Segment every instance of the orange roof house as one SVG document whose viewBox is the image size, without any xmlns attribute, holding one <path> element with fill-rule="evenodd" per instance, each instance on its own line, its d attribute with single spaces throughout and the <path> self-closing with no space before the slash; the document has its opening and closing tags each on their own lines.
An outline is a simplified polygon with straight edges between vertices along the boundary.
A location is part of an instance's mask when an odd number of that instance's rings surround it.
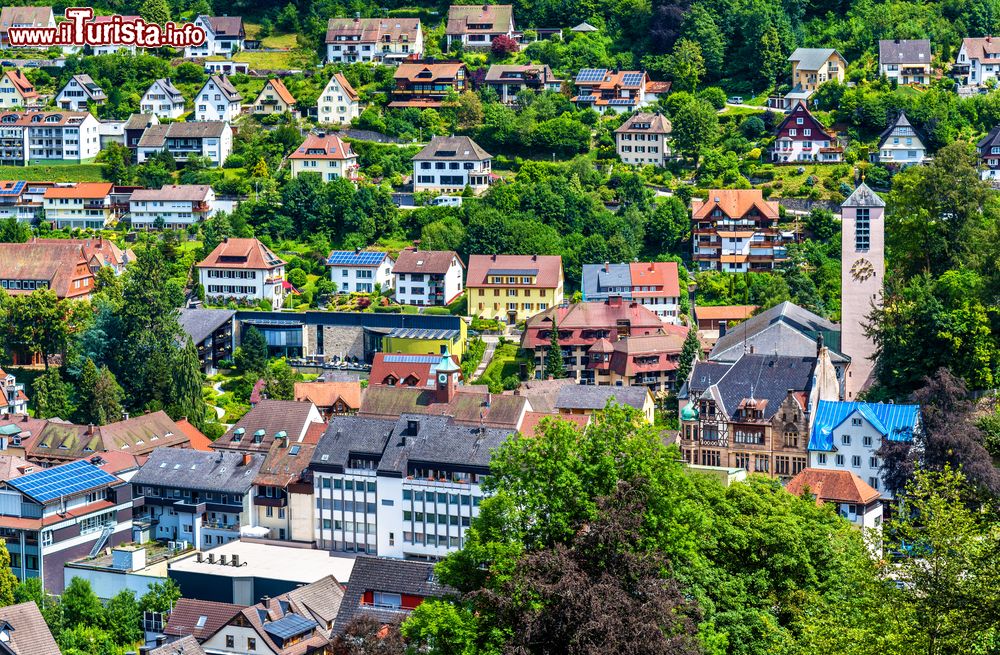
<svg viewBox="0 0 1000 655">
<path fill-rule="evenodd" d="M 327 421 L 333 414 L 340 414 L 355 413 L 360 409 L 362 392 L 360 381 L 331 381 L 327 382 L 298 382 L 294 384 L 294 401 L 308 401 L 314 404 Z"/>
<path fill-rule="evenodd" d="M 24 243 L 0 243 L 0 285 L 11 295 L 31 294 L 35 289 L 50 288 L 59 298 L 85 298 L 94 291 L 94 275 L 89 265 L 87 257 L 80 243 L 41 243 L 33 241 Z"/>
</svg>

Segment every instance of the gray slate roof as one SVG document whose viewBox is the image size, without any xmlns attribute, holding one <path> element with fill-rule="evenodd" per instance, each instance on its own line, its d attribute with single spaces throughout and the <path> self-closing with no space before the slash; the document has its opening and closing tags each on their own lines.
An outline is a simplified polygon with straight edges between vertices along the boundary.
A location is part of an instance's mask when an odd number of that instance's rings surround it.
<svg viewBox="0 0 1000 655">
<path fill-rule="evenodd" d="M 171 642 L 149 651 L 148 655 L 205 655 L 205 651 L 195 637 L 191 635 L 187 635 L 176 641 Z"/>
<path fill-rule="evenodd" d="M 310 466 L 333 467 L 339 471 L 346 467 L 350 453 L 375 455 L 380 458 L 396 424 L 397 421 L 354 416 L 332 416 L 328 425 L 316 448 Z"/>
<path fill-rule="evenodd" d="M 731 417 L 735 414 L 744 399 L 753 398 L 759 401 L 766 400 L 763 410 L 764 419 L 772 418 L 786 397 L 789 390 L 808 392 L 811 388 L 814 368 L 817 361 L 815 357 L 796 357 L 755 354 L 746 354 L 726 370 L 715 385 L 726 414 Z"/>
<path fill-rule="evenodd" d="M 931 64 L 931 54 L 930 41 L 925 39 L 917 40 L 879 40 L 879 58 L 880 64 Z"/>
<path fill-rule="evenodd" d="M 631 278 L 630 265 L 625 263 L 608 264 L 607 271 L 604 264 L 584 264 L 582 272 L 582 290 L 584 298 L 590 299 L 597 295 L 610 293 L 607 288 L 622 288 L 626 290 L 618 293 L 629 294 L 631 289 Z"/>
<path fill-rule="evenodd" d="M 816 357 L 817 341 L 821 334 L 826 346 L 830 348 L 831 360 L 835 363 L 845 363 L 850 360 L 840 352 L 840 326 L 790 302 L 786 301 L 754 316 L 728 330 L 715 344 L 709 358 L 716 361 L 735 362 L 752 347 L 757 354 L 804 356 Z"/>
<path fill-rule="evenodd" d="M 179 320 L 181 327 L 191 338 L 195 344 L 201 343 L 214 333 L 218 328 L 230 322 L 235 314 L 235 310 L 221 309 L 209 309 L 199 308 L 195 309 L 181 308 L 179 315 Z"/>
<path fill-rule="evenodd" d="M 841 207 L 858 207 L 860 208 L 885 207 L 886 203 L 872 189 L 862 182 L 842 204 Z M 1000 135 L 1000 129 L 996 132 Z"/>
<path fill-rule="evenodd" d="M 160 88 L 168 95 L 168 99 L 172 102 L 184 102 L 183 94 L 174 86 L 170 78 L 159 78 L 152 84 L 159 84 Z"/>
<path fill-rule="evenodd" d="M 989 131 L 987 135 L 977 143 L 977 148 L 981 149 L 996 146 L 1000 146 L 1000 124 Z"/>
<path fill-rule="evenodd" d="M 572 385 L 560 388 L 555 405 L 556 409 L 580 409 L 599 410 L 604 409 L 608 401 L 612 400 L 619 404 L 627 405 L 639 410 L 643 409 L 649 392 L 646 387 L 638 386 L 609 386 L 587 385 Z"/>
<path fill-rule="evenodd" d="M 12 652 L 16 655 L 60 655 L 60 651 L 39 609 L 33 600 L 23 603 L 0 608 L 0 622 L 6 622 L 11 627 L 10 640 L 0 647 L 0 652 Z"/>
<path fill-rule="evenodd" d="M 434 136 L 424 148 L 413 157 L 414 161 L 428 160 L 439 161 L 479 161 L 493 157 L 468 136 L 454 136 L 448 137 Z"/>
<path fill-rule="evenodd" d="M 897 127 L 908 127 L 912 129 L 914 137 L 923 145 L 924 138 L 921 132 L 914 126 L 909 121 L 904 112 L 900 112 L 894 121 L 890 122 L 886 129 L 880 134 L 879 149 L 883 146 L 892 135 L 894 131 Z"/>
<path fill-rule="evenodd" d="M 239 452 L 208 452 L 176 448 L 158 448 L 150 454 L 149 458 L 130 481 L 133 484 L 161 486 L 171 488 L 238 493 L 246 493 L 250 488 L 263 462 L 263 455 L 251 454 L 249 466 L 243 464 L 244 454 Z"/>
<path fill-rule="evenodd" d="M 415 462 L 465 469 L 488 469 L 493 451 L 517 430 L 510 429 L 482 427 L 455 423 L 451 417 L 405 414 L 398 420 L 378 468 L 379 473 L 406 476 L 409 464 Z"/>
<path fill-rule="evenodd" d="M 828 60 L 830 56 L 838 52 L 834 49 L 830 48 L 798 48 L 786 59 L 791 62 L 798 62 L 798 68 L 805 70 L 818 70 Z"/>
</svg>

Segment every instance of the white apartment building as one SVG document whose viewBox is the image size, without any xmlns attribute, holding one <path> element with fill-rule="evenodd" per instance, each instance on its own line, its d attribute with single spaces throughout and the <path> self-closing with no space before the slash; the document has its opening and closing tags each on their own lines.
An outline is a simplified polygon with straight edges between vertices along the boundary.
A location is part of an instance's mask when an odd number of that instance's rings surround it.
<svg viewBox="0 0 1000 655">
<path fill-rule="evenodd" d="M 884 499 L 892 499 L 892 494 L 886 488 L 880 468 L 882 463 L 876 454 L 885 439 L 909 442 L 920 428 L 920 408 L 916 405 L 829 401 L 821 400 L 818 404 L 808 447 L 810 468 L 848 470 L 857 475 L 870 486 L 881 493 Z"/>
<path fill-rule="evenodd" d="M 317 119 L 320 124 L 347 124 L 360 115 L 359 96 L 344 76 L 340 73 L 335 73 L 330 80 L 320 95 L 317 107 Z"/>
<path fill-rule="evenodd" d="M 221 121 L 209 122 L 180 122 L 165 124 L 153 124 L 146 127 L 136 145 L 137 161 L 142 164 L 151 156 L 165 149 L 178 161 L 186 161 L 189 155 L 200 155 L 208 158 L 214 166 L 221 166 L 231 153 L 233 132 L 229 124 Z"/>
<path fill-rule="evenodd" d="M 203 44 L 185 48 L 185 58 L 201 58 L 213 56 L 228 56 L 244 48 L 245 32 L 242 18 L 237 16 L 218 16 L 212 17 L 200 14 L 194 21 L 195 25 L 202 27 L 206 33 L 206 39 Z"/>
<path fill-rule="evenodd" d="M 467 186 L 477 193 L 484 192 L 490 185 L 492 178 L 491 166 L 492 156 L 467 136 L 434 136 L 427 145 L 413 157 L 413 192 L 430 191 L 449 193 L 459 193 L 464 191 Z"/>
<path fill-rule="evenodd" d="M 358 156 L 353 151 L 349 143 L 344 141 L 336 134 L 329 134 L 321 131 L 307 135 L 306 139 L 288 158 L 291 165 L 291 173 L 293 178 L 302 173 L 318 173 L 325 183 L 340 178 L 357 179 L 358 169 Z"/>
<path fill-rule="evenodd" d="M 173 84 L 170 78 L 161 78 L 154 81 L 144 94 L 140 102 L 140 111 L 145 114 L 152 114 L 160 118 L 169 118 L 173 119 L 180 118 L 185 112 L 185 101 L 183 95 Z"/>
<path fill-rule="evenodd" d="M 43 199 L 45 219 L 53 224 L 56 229 L 73 228 L 103 229 L 111 223 L 114 218 L 110 196 L 112 189 L 112 183 L 80 183 L 70 186 L 57 186 L 46 190 Z"/>
<path fill-rule="evenodd" d="M 895 80 L 900 84 L 929 84 L 932 78 L 931 46 L 929 40 L 925 39 L 912 40 L 894 39 L 894 40 L 879 40 L 879 74 L 884 75 L 890 80 Z"/>
<path fill-rule="evenodd" d="M 665 167 L 671 155 L 669 143 L 672 129 L 670 121 L 660 113 L 638 113 L 625 121 L 615 132 L 616 152 L 623 163 L 637 165 L 651 164 L 658 167 Z"/>
<path fill-rule="evenodd" d="M 907 165 L 923 163 L 926 159 L 926 148 L 919 132 L 911 125 L 904 112 L 900 112 L 894 122 L 890 124 L 882 134 L 880 139 L 878 153 L 878 162 L 885 164 L 894 164 Z"/>
<path fill-rule="evenodd" d="M 218 75 L 212 75 L 196 96 L 194 117 L 195 121 L 214 121 L 231 122 L 240 115 L 242 108 L 242 97 L 238 90 L 234 87 L 227 77 Z"/>
<path fill-rule="evenodd" d="M 393 268 L 395 261 L 384 251 L 364 251 L 359 249 L 352 251 L 335 250 L 329 254 L 326 264 L 330 269 L 331 281 L 337 284 L 337 293 L 372 293 L 377 285 L 384 291 L 393 287 Z"/>
<path fill-rule="evenodd" d="M 412 59 L 420 59 L 423 54 L 423 37 L 420 19 L 414 18 L 401 18 L 395 17 L 362 19 L 357 16 L 353 18 L 329 18 L 325 41 L 327 49 L 327 63 L 373 62 L 391 64 Z"/>
<path fill-rule="evenodd" d="M 210 185 L 170 185 L 157 189 L 142 189 L 134 191 L 129 198 L 130 222 L 133 228 L 148 229 L 156 227 L 163 227 L 169 229 L 183 229 L 193 224 L 201 222 L 215 214 L 215 193 Z"/>
<path fill-rule="evenodd" d="M 20 165 L 54 163 L 92 163 L 100 150 L 100 124 L 90 113 L 62 111 L 30 111 L 26 112 L 7 112 L 0 114 L 0 165 Z"/>
<path fill-rule="evenodd" d="M 261 300 L 268 300 L 275 311 L 282 306 L 284 299 L 284 262 L 257 239 L 226 238 L 202 261 L 195 265 L 199 273 L 199 281 L 204 287 L 206 299 L 222 304 L 230 300 L 247 303 L 256 303 Z"/>
<path fill-rule="evenodd" d="M 89 104 L 100 105 L 106 103 L 107 97 L 103 89 L 87 74 L 78 74 L 71 77 L 57 95 L 54 102 L 62 109 L 66 110 L 83 112 L 88 111 Z"/>
<path fill-rule="evenodd" d="M 432 251 L 409 248 L 400 252 L 393 267 L 395 301 L 401 304 L 424 306 L 429 305 L 448 305 L 463 293 L 463 277 L 465 266 L 455 251 Z"/>
</svg>

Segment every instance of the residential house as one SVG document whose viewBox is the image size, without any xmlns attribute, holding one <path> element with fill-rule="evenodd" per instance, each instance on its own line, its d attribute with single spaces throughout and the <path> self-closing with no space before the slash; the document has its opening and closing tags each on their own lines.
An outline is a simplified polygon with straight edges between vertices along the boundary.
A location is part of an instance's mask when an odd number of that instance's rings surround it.
<svg viewBox="0 0 1000 655">
<path fill-rule="evenodd" d="M 383 352 L 375 353 L 369 374 L 369 385 L 375 385 L 413 387 L 432 389 L 436 386 L 436 366 L 440 361 L 440 355 L 430 354 L 414 354 Z"/>
<path fill-rule="evenodd" d="M 8 655 L 61 655 L 60 650 L 50 630 L 34 600 L 0 608 L 0 651 Z"/>
<path fill-rule="evenodd" d="M 19 222 L 34 225 L 38 223 L 43 216 L 43 199 L 45 190 L 57 185 L 52 182 L 31 182 L 19 180 L 17 181 L 0 181 L 0 220 L 13 219 Z"/>
<path fill-rule="evenodd" d="M 145 131 L 150 127 L 161 123 L 155 113 L 149 113 L 147 114 L 134 114 L 130 115 L 123 125 L 124 143 L 130 150 L 134 161 L 137 153 L 138 145 Z"/>
<path fill-rule="evenodd" d="M 433 136 L 428 144 L 413 157 L 413 192 L 432 191 L 446 193 L 459 193 L 470 187 L 474 193 L 483 193 L 492 182 L 492 156 L 468 136 Z"/>
<path fill-rule="evenodd" d="M 18 383 L 15 376 L 0 369 L 0 415 L 21 414 L 27 414 L 27 406 L 28 398 L 25 393 L 23 383 Z"/>
<path fill-rule="evenodd" d="M 980 161 L 981 168 L 980 175 L 983 180 L 997 180 L 1000 176 L 1000 126 L 996 126 L 990 130 L 988 134 L 977 143 L 977 149 Z"/>
<path fill-rule="evenodd" d="M 57 229 L 77 228 L 102 229 L 111 224 L 117 217 L 113 214 L 110 197 L 113 184 L 100 182 L 82 182 L 71 186 L 61 186 L 48 189 L 45 193 L 43 201 L 46 219 Z"/>
<path fill-rule="evenodd" d="M 197 349 L 202 371 L 208 375 L 214 373 L 219 367 L 221 361 L 232 361 L 234 349 L 234 335 L 235 311 L 227 309 L 181 308 L 178 319 L 182 329 L 191 338 Z"/>
<path fill-rule="evenodd" d="M 603 69 L 581 69 L 574 82 L 577 94 L 572 100 L 578 108 L 592 108 L 600 112 L 610 109 L 618 113 L 633 112 L 656 102 L 659 96 L 665 94 L 669 89 L 669 83 L 653 82 L 645 71 L 623 71 Z"/>
<path fill-rule="evenodd" d="M 39 244 L 46 244 L 58 246 L 68 244 L 72 244 L 81 247 L 91 270 L 95 275 L 103 267 L 107 266 L 112 268 L 117 276 L 122 274 L 129 263 L 134 260 L 135 254 L 129 249 L 122 250 L 112 240 L 101 237 L 83 239 L 33 238 L 32 241 Z"/>
<path fill-rule="evenodd" d="M 187 635 L 167 644 L 162 638 L 158 638 L 157 643 L 151 650 L 147 650 L 145 655 L 207 655 L 205 651 L 195 637 L 191 635 Z"/>
<path fill-rule="evenodd" d="M 926 39 L 912 40 L 879 40 L 879 74 L 884 75 L 890 80 L 895 80 L 900 84 L 907 85 L 914 84 L 925 85 L 930 83 L 932 78 L 931 50 L 930 41 Z"/>
<path fill-rule="evenodd" d="M 615 132 L 615 139 L 617 154 L 623 163 L 641 166 L 649 164 L 664 168 L 671 157 L 670 143 L 672 128 L 670 121 L 659 112 L 654 113 L 637 113 L 623 123 Z"/>
<path fill-rule="evenodd" d="M 238 117 L 242 110 L 242 103 L 243 97 L 226 76 L 211 75 L 195 97 L 194 121 L 221 121 L 230 123 Z"/>
<path fill-rule="evenodd" d="M 315 424 L 323 424 L 323 419 L 314 403 L 263 398 L 225 434 L 212 443 L 215 450 L 233 450 L 247 452 L 268 453 L 275 440 L 286 440 L 289 444 L 305 443 Z"/>
<path fill-rule="evenodd" d="M 203 61 L 204 71 L 210 75 L 224 75 L 228 76 L 238 74 L 243 74 L 248 75 L 250 72 L 250 64 L 246 62 L 239 62 L 226 59 L 218 59 L 216 60 L 211 59 Z"/>
<path fill-rule="evenodd" d="M 420 19 L 395 17 L 362 19 L 356 15 L 355 18 L 329 18 L 325 40 L 327 53 L 327 63 L 373 62 L 391 64 L 414 59 L 420 59 L 423 55 L 423 35 Z"/>
<path fill-rule="evenodd" d="M 709 190 L 707 199 L 692 199 L 693 245 L 693 259 L 699 270 L 715 270 L 728 272 L 768 271 L 787 258 L 787 244 L 789 240 L 778 228 L 778 202 L 765 201 L 759 189 L 739 190 Z"/>
<path fill-rule="evenodd" d="M 184 229 L 212 217 L 215 213 L 216 196 L 210 185 L 169 185 L 156 189 L 142 189 L 134 191 L 129 198 L 130 223 L 133 228 L 146 229 Z"/>
<path fill-rule="evenodd" d="M 294 387 L 294 401 L 312 403 L 318 409 L 323 421 L 327 421 L 335 415 L 358 413 L 361 406 L 362 389 L 359 381 L 316 381 L 312 382 L 295 382 Z"/>
<path fill-rule="evenodd" d="M 189 59 L 216 56 L 228 56 L 244 48 L 245 34 L 244 24 L 240 16 L 212 16 L 200 15 L 195 19 L 194 24 L 204 29 L 206 34 L 206 41 L 200 45 L 186 47 L 184 56 Z"/>
<path fill-rule="evenodd" d="M 94 81 L 88 74 L 78 74 L 72 76 L 58 93 L 54 102 L 62 109 L 71 111 L 88 112 L 91 104 L 98 106 L 103 105 L 107 100 L 107 94 Z"/>
<path fill-rule="evenodd" d="M 680 302 L 679 272 L 677 262 L 640 262 L 612 264 L 608 262 L 602 264 L 583 264 L 581 289 L 584 302 L 603 302 L 614 296 L 637 302 L 658 316 L 665 322 L 679 324 Z"/>
<path fill-rule="evenodd" d="M 162 633 L 168 638 L 169 643 L 179 643 L 181 638 L 190 637 L 200 644 L 223 628 L 245 608 L 241 605 L 184 597 L 177 599 L 170 612 Z"/>
<path fill-rule="evenodd" d="M 514 428 L 500 428 L 458 423 L 453 417 L 404 414 L 394 420 L 368 418 L 360 416 L 334 417 L 317 447 L 311 463 L 317 512 L 314 540 L 319 548 L 402 558 L 437 559 L 462 547 L 471 520 L 477 515 L 484 494 L 480 484 L 489 471 L 490 454 L 515 432 Z M 416 390 L 380 388 L 392 392 Z"/>
<path fill-rule="evenodd" d="M 182 94 L 174 85 L 170 78 L 161 78 L 154 81 L 145 92 L 140 102 L 140 111 L 146 114 L 153 115 L 160 118 L 178 119 L 185 113 L 185 100 Z"/>
<path fill-rule="evenodd" d="M 269 301 L 272 309 L 281 308 L 284 298 L 284 261 L 256 239 L 232 238 L 227 237 L 203 260 L 195 265 L 199 273 L 199 282 L 203 285 L 207 298 L 224 299 L 233 299 L 247 303 L 258 304 L 263 300 Z"/>
<path fill-rule="evenodd" d="M 396 301 L 402 304 L 423 306 L 428 305 L 446 306 L 462 295 L 464 265 L 455 251 L 432 251 L 407 248 L 399 252 L 392 270 L 394 281 L 393 288 Z"/>
<path fill-rule="evenodd" d="M 776 109 L 788 111 L 800 102 L 806 102 L 821 85 L 829 81 L 844 82 L 847 61 L 837 50 L 830 48 L 800 48 L 795 50 L 787 59 L 792 65 L 791 90 L 783 96 L 769 99 L 769 105 Z"/>
<path fill-rule="evenodd" d="M 453 49 L 457 43 L 464 48 L 489 48 L 495 38 L 502 35 L 515 40 L 515 34 L 512 5 L 479 4 L 451 5 L 449 8 L 445 33 L 449 50 Z"/>
<path fill-rule="evenodd" d="M 284 84 L 279 78 L 271 78 L 265 84 L 253 103 L 253 113 L 265 115 L 291 113 L 293 117 L 297 116 L 296 100 Z"/>
<path fill-rule="evenodd" d="M 90 52 L 95 56 L 113 54 L 120 51 L 125 51 L 134 54 L 138 51 L 136 45 L 104 44 L 102 45 L 90 45 Z M 103 15 L 101 16 L 93 16 L 89 23 L 96 25 L 106 25 L 116 21 L 116 19 L 120 19 L 120 23 L 135 23 L 142 18 L 136 15 Z"/>
<path fill-rule="evenodd" d="M 518 93 L 527 90 L 537 93 L 552 92 L 558 92 L 562 89 L 563 80 L 556 78 L 550 67 L 546 64 L 532 64 L 514 65 L 494 64 L 489 67 L 486 73 L 483 84 L 492 88 L 496 91 L 499 101 L 508 105 L 514 105 Z"/>
<path fill-rule="evenodd" d="M 0 286 L 10 295 L 29 294 L 37 288 L 50 288 L 61 299 L 86 299 L 93 293 L 95 278 L 82 247 L 71 242 L 60 244 L 32 241 L 24 243 L 0 243 Z"/>
<path fill-rule="evenodd" d="M 834 135 L 827 131 L 821 123 L 808 111 L 805 102 L 799 101 L 775 130 L 775 141 L 771 150 L 771 157 L 774 162 L 786 163 L 807 161 L 830 162 L 838 162 L 843 160 L 843 149 L 839 144 Z"/>
<path fill-rule="evenodd" d="M 349 143 L 341 139 L 337 134 L 319 131 L 308 135 L 305 141 L 288 157 L 293 178 L 304 172 L 319 174 L 323 181 L 327 182 L 340 178 L 346 178 L 353 181 L 358 179 L 358 157 Z"/>
<path fill-rule="evenodd" d="M 638 411 L 649 425 L 653 423 L 655 406 L 652 395 L 647 387 L 641 386 L 579 386 L 567 385 L 560 388 L 555 405 L 558 415 L 586 416 L 590 417 L 602 411 L 611 403 L 630 407 Z"/>
<path fill-rule="evenodd" d="M 86 460 L 79 460 L 37 471 L 0 482 L 0 497 L 3 501 L 0 511 L 0 524 L 11 558 L 10 569 L 21 582 L 33 577 L 40 579 L 46 591 L 60 595 L 64 587 L 63 565 L 88 553 L 94 555 L 106 546 L 113 546 L 130 540 L 133 508 L 133 500 L 129 485 Z"/>
<path fill-rule="evenodd" d="M 994 42 L 991 35 L 983 37 L 973 38 L 964 38 L 955 63 L 951 71 L 953 76 L 957 78 L 960 84 L 979 87 L 985 86 L 989 80 L 996 80 L 1000 74 L 1000 40 Z"/>
<path fill-rule="evenodd" d="M 174 541 L 182 541 L 198 549 L 205 549 L 239 539 L 242 526 L 251 526 L 255 508 L 252 487 L 264 459 L 262 454 L 234 452 L 204 452 L 192 449 L 156 448 L 131 480 L 136 500 L 136 520 L 150 524 L 153 538 Z"/>
<path fill-rule="evenodd" d="M 312 475 L 307 469 L 325 424 L 315 423 L 316 428 L 315 437 L 311 442 L 295 442 L 286 437 L 274 439 L 253 482 L 253 501 L 255 516 L 252 524 L 260 531 L 256 536 L 307 543 L 313 542 L 314 524 L 314 504 Z"/>
<path fill-rule="evenodd" d="M 100 132 L 98 120 L 88 112 L 46 111 L 8 112 L 0 113 L 0 164 L 5 165 L 92 163 L 100 150 Z"/>
<path fill-rule="evenodd" d="M 846 470 L 807 468 L 800 472 L 787 483 L 785 488 L 791 494 L 813 499 L 819 504 L 832 504 L 837 514 L 859 527 L 869 529 L 881 529 L 883 509 L 879 492 L 866 483 L 856 474 Z"/>
<path fill-rule="evenodd" d="M 441 108 L 446 97 L 453 92 L 460 94 L 470 88 L 467 69 L 463 62 L 443 62 L 439 63 L 401 63 L 394 72 L 395 89 L 391 92 L 391 102 L 387 105 L 391 108 L 416 107 L 421 108 Z"/>
<path fill-rule="evenodd" d="M 545 255 L 471 255 L 466 284 L 468 292 L 468 310 L 470 314 L 486 318 L 493 318 L 513 325 L 547 309 L 563 302 L 563 274 L 561 257 Z"/>
<path fill-rule="evenodd" d="M 156 153 L 166 150 L 178 161 L 184 162 L 191 154 L 208 158 L 214 167 L 222 166 L 231 153 L 233 132 L 229 124 L 223 121 L 208 121 L 206 122 L 181 122 L 165 124 L 153 124 L 146 128 L 136 145 L 137 161 L 143 163 Z"/>
<path fill-rule="evenodd" d="M 927 158 L 924 136 L 909 121 L 904 112 L 900 112 L 896 118 L 881 134 L 878 148 L 877 161 L 882 164 L 903 166 L 923 163 Z"/>
<path fill-rule="evenodd" d="M 334 635 L 342 634 L 350 623 L 356 618 L 368 616 L 386 624 L 393 624 L 403 621 L 424 599 L 437 599 L 457 593 L 453 590 L 439 583 L 434 574 L 432 562 L 411 561 L 388 558 L 360 556 L 356 560 L 333 630 Z"/>
<path fill-rule="evenodd" d="M 688 380 L 678 394 L 681 426 L 680 443 L 683 459 L 690 464 L 741 468 L 748 471 L 787 479 L 797 474 L 808 465 L 808 436 L 813 414 L 819 400 L 835 400 L 839 398 L 840 386 L 827 349 L 823 347 L 808 358 L 776 354 L 746 353 L 734 363 L 696 361 Z"/>
<path fill-rule="evenodd" d="M 20 69 L 15 69 L 6 70 L 0 80 L 0 108 L 23 108 L 36 105 L 39 101 L 39 95 L 34 86 Z"/>
<path fill-rule="evenodd" d="M 372 293 L 378 284 L 379 290 L 393 289 L 393 267 L 396 261 L 386 252 L 355 249 L 355 251 L 333 250 L 328 257 L 326 263 L 330 270 L 330 279 L 335 284 L 338 293 Z"/>
<path fill-rule="evenodd" d="M 321 124 L 348 124 L 360 115 L 359 95 L 349 83 L 342 73 L 334 73 L 319 96 L 317 107 L 317 122 Z"/>
<path fill-rule="evenodd" d="M 44 28 L 55 28 L 56 24 L 53 11 L 51 6 L 5 6 L 0 11 L 0 49 L 8 49 L 11 45 L 8 31 L 11 27 Z"/>
<path fill-rule="evenodd" d="M 676 387 L 680 356 L 688 328 L 683 326 L 665 325 L 663 334 L 633 336 L 620 339 L 614 343 L 609 363 L 605 357 L 603 363 L 610 372 L 610 385 L 640 386 L 648 388 L 658 398 L 672 392 Z"/>
<path fill-rule="evenodd" d="M 891 500 L 894 496 L 885 484 L 883 463 L 877 453 L 885 441 L 911 443 L 921 428 L 920 407 L 915 405 L 856 402 L 831 402 L 823 400 L 818 404 L 809 439 L 809 466 L 818 469 L 834 469 L 858 475 L 871 487 L 878 491 L 884 499 Z"/>
</svg>

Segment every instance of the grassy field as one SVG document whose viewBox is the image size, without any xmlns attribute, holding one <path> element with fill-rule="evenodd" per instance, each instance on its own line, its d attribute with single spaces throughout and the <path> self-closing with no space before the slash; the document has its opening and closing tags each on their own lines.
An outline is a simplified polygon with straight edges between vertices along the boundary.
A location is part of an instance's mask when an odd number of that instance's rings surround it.
<svg viewBox="0 0 1000 655">
<path fill-rule="evenodd" d="M 824 164 L 795 163 L 782 165 L 775 165 L 763 169 L 773 171 L 774 177 L 771 181 L 761 184 L 759 188 L 771 188 L 773 197 L 793 197 L 808 198 L 813 191 L 817 191 L 820 199 L 828 200 L 832 197 L 838 198 L 840 194 L 839 187 L 843 181 L 851 186 L 851 167 L 846 164 Z M 807 180 L 811 176 L 817 178 L 812 187 L 807 185 Z M 800 173 L 800 168 L 805 170 Z"/>
<path fill-rule="evenodd" d="M 243 51 L 233 56 L 233 61 L 248 63 L 253 69 L 260 70 L 271 70 L 301 68 L 301 63 L 297 63 L 296 53 L 292 52 L 261 52 Z"/>
<path fill-rule="evenodd" d="M 77 165 L 33 165 L 24 167 L 16 166 L 0 166 L 0 179 L 9 180 L 67 182 L 97 182 L 104 181 L 103 174 L 104 164 L 79 164 Z"/>
<path fill-rule="evenodd" d="M 277 35 L 273 34 L 261 40 L 261 44 L 263 48 L 272 49 L 294 49 L 297 45 L 297 34 L 287 34 Z"/>
</svg>

